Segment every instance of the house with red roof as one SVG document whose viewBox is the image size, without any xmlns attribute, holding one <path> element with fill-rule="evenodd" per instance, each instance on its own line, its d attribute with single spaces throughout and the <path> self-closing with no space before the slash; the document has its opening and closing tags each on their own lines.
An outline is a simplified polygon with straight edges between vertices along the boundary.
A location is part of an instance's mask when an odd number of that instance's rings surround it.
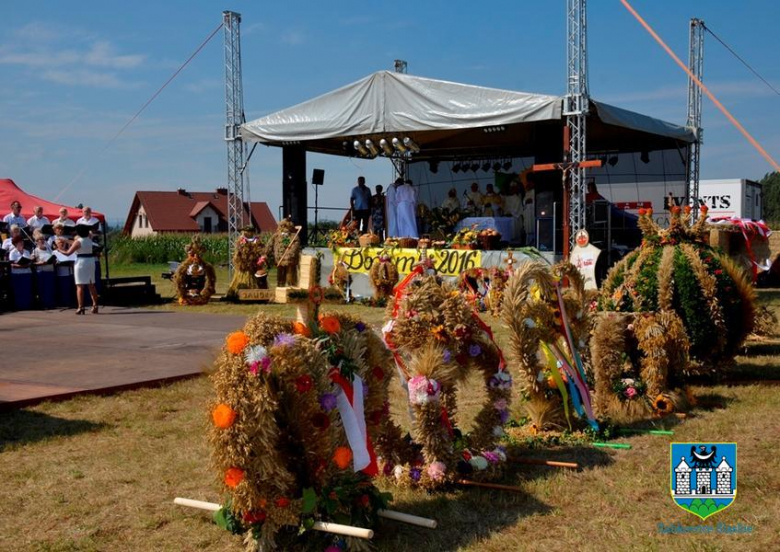
<svg viewBox="0 0 780 552">
<path fill-rule="evenodd" d="M 227 188 L 218 188 L 213 192 L 191 192 L 181 188 L 176 191 L 138 191 L 135 195 L 124 228 L 124 233 L 133 237 L 139 237 L 161 233 L 215 233 L 228 231 L 227 214 Z M 251 225 L 260 232 L 274 232 L 278 224 L 266 202 L 245 203 L 245 221 L 247 216 L 251 218 Z"/>
</svg>

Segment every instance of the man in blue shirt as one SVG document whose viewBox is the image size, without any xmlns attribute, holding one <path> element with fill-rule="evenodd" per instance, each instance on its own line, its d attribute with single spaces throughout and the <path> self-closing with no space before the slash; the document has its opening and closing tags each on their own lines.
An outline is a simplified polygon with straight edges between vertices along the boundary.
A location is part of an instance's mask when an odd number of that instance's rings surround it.
<svg viewBox="0 0 780 552">
<path fill-rule="evenodd" d="M 350 201 L 352 216 L 352 220 L 357 221 L 360 234 L 369 232 L 368 223 L 370 213 L 371 201 L 371 194 L 370 189 L 366 186 L 364 177 L 360 176 L 357 181 L 358 185 L 352 189 Z"/>
</svg>

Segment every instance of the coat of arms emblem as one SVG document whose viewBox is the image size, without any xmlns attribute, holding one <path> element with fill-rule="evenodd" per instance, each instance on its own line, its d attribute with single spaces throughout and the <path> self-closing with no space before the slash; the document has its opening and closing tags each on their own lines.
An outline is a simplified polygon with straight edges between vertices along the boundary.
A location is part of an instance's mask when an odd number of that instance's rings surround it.
<svg viewBox="0 0 780 552">
<path fill-rule="evenodd" d="M 737 451 L 736 443 L 672 443 L 670 447 L 671 467 L 671 492 L 674 502 L 683 509 L 703 519 L 721 511 L 730 505 L 735 500 L 737 489 Z"/>
</svg>

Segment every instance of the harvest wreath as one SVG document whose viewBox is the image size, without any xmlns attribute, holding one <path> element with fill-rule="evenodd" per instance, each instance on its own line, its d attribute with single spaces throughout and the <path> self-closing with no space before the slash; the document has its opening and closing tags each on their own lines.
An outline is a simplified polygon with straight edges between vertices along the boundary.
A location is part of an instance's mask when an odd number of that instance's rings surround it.
<svg viewBox="0 0 780 552">
<path fill-rule="evenodd" d="M 561 263 L 552 268 L 539 261 L 527 261 L 514 271 L 507 284 L 503 294 L 502 316 L 510 332 L 509 358 L 511 365 L 517 367 L 532 431 L 539 431 L 563 426 L 564 421 L 571 428 L 569 402 L 580 417 L 597 428 L 591 403 L 589 385 L 586 368 L 588 363 L 586 343 L 590 329 L 589 303 L 585 292 L 583 277 L 571 263 Z"/>
<path fill-rule="evenodd" d="M 173 281 L 177 291 L 177 297 L 179 305 L 202 305 L 207 303 L 215 291 L 216 275 L 214 266 L 202 259 L 204 248 L 199 236 L 195 235 L 185 249 L 188 258 L 180 264 L 173 276 Z"/>
<path fill-rule="evenodd" d="M 377 454 L 390 450 L 402 441 L 399 430 L 390 419 L 388 399 L 390 355 L 377 335 L 359 320 L 343 314 L 318 315 L 313 321 L 290 321 L 260 314 L 249 320 L 243 330 L 229 334 L 212 378 L 217 396 L 211 408 L 211 432 L 212 458 L 222 485 L 229 497 L 216 519 L 233 532 L 244 532 L 249 549 L 266 549 L 273 546 L 282 525 L 298 525 L 303 532 L 326 520 L 355 527 L 372 527 L 378 515 L 384 515 L 390 495 L 379 492 L 370 479 L 378 473 Z"/>
<path fill-rule="evenodd" d="M 425 258 L 396 288 L 393 300 L 388 306 L 388 321 L 383 330 L 385 341 L 391 351 L 408 390 L 410 407 L 414 417 L 412 433 L 414 440 L 410 457 L 408 447 L 399 446 L 383 451 L 382 473 L 399 484 L 435 488 L 455 482 L 466 476 L 470 479 L 481 480 L 497 476 L 507 461 L 505 448 L 498 444 L 504 433 L 503 426 L 509 419 L 512 379 L 505 366 L 502 353 L 495 343 L 490 328 L 481 320 L 462 294 L 435 275 Z M 475 418 L 473 431 L 465 435 L 457 426 L 456 392 L 473 370 L 480 372 L 486 389 L 486 402 Z"/>
</svg>

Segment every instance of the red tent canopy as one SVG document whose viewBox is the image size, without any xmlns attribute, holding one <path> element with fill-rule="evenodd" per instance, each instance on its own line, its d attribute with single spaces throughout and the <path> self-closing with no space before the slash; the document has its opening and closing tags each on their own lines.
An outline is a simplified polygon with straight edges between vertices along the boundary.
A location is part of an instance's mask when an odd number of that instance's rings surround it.
<svg viewBox="0 0 780 552">
<path fill-rule="evenodd" d="M 74 221 L 80 218 L 83 214 L 81 209 L 67 206 L 47 201 L 31 194 L 26 193 L 15 184 L 13 180 L 9 179 L 0 179 L 0 218 L 11 212 L 10 204 L 14 201 L 19 201 L 22 206 L 21 213 L 26 219 L 34 215 L 33 211 L 36 206 L 41 206 L 46 217 L 53 221 L 54 219 L 59 218 L 59 210 L 63 207 L 68 208 L 68 217 Z M 93 210 L 91 215 L 105 223 L 105 216 Z"/>
</svg>

